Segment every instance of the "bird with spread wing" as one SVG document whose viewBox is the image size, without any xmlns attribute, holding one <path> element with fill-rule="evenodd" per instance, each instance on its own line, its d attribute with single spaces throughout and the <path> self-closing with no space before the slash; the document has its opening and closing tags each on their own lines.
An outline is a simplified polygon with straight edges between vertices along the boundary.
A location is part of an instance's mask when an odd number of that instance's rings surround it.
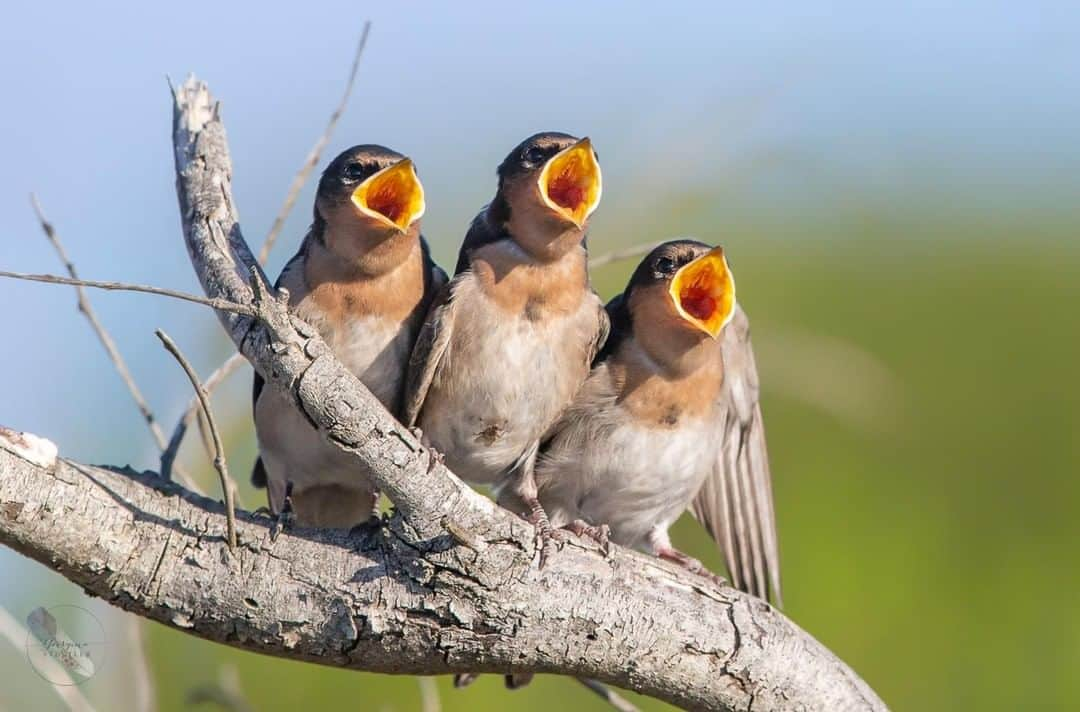
<svg viewBox="0 0 1080 712">
<path fill-rule="evenodd" d="M 756 371 L 746 315 L 736 303 L 734 281 L 722 249 L 687 239 L 658 245 L 638 266 L 624 292 L 607 305 L 612 332 L 574 401 L 546 436 L 535 470 L 539 497 L 554 527 L 564 527 L 654 554 L 707 575 L 700 563 L 672 546 L 667 530 L 688 508 L 722 548 L 732 585 L 758 596 L 780 602 L 781 593 L 775 517 Z"/>
</svg>

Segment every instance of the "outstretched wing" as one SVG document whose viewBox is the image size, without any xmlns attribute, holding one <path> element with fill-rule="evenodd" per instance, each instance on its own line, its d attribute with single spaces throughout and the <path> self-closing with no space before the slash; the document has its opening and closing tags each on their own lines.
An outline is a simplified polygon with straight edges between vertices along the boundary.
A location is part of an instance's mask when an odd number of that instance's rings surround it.
<svg viewBox="0 0 1080 712">
<path fill-rule="evenodd" d="M 716 465 L 691 505 L 691 511 L 721 547 L 729 574 L 735 587 L 767 600 L 770 592 L 778 605 L 782 605 L 778 548 L 770 472 L 759 395 L 758 377 L 749 334 L 749 322 L 741 307 L 737 307 L 732 321 L 725 327 L 722 344 L 722 356 L 724 363 L 724 383 L 721 396 L 721 451 Z"/>
</svg>

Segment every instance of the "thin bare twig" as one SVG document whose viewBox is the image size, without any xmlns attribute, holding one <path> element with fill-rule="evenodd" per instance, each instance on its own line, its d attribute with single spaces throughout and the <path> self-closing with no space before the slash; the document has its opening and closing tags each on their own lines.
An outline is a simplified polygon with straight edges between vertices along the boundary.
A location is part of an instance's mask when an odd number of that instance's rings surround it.
<svg viewBox="0 0 1080 712">
<path fill-rule="evenodd" d="M 64 666 L 45 655 L 43 663 L 50 665 L 49 677 L 61 680 L 63 684 L 53 684 L 45 686 L 53 688 L 69 710 L 73 712 L 94 712 L 94 708 L 82 693 Z M 4 637 L 18 650 L 24 650 L 28 639 L 29 633 L 10 613 L 7 609 L 0 605 L 0 636 Z"/>
<path fill-rule="evenodd" d="M 371 25 L 371 21 L 366 21 L 362 30 L 344 92 L 338 105 L 331 115 L 326 128 L 309 153 L 303 165 L 293 179 L 286 197 L 275 219 L 258 256 L 259 263 L 265 265 L 270 252 L 282 230 L 283 226 L 308 178 L 320 159 L 322 153 L 329 141 L 338 122 L 346 107 L 354 85 L 360 62 L 367 40 Z"/>
<path fill-rule="evenodd" d="M 78 309 L 86 318 L 106 351 L 118 374 L 126 386 L 140 413 L 147 424 L 160 452 L 165 450 L 166 444 L 163 432 L 113 339 L 96 314 L 85 290 L 82 286 L 76 286 Z M 36 195 L 32 193 L 30 197 L 33 208 L 43 232 L 53 247 L 71 278 L 80 279 L 77 271 L 52 223 L 48 220 Z M 198 491 L 195 484 L 179 467 L 176 473 L 186 488 Z"/>
<path fill-rule="evenodd" d="M 130 291 L 165 296 L 206 306 L 222 311 L 240 314 L 247 316 L 257 316 L 257 311 L 250 306 L 216 298 L 208 298 L 168 289 L 128 283 L 67 278 L 49 274 L 34 274 L 5 271 L 0 271 L 0 277 L 54 284 L 88 287 L 113 291 Z"/>
<path fill-rule="evenodd" d="M 223 444 L 211 411 L 207 393 L 193 368 L 170 337 L 163 331 L 159 329 L 154 332 L 165 347 L 177 360 L 187 375 L 198 397 L 207 421 L 214 444 L 215 452 L 213 464 L 219 475 L 226 508 L 228 544 L 231 551 L 236 548 L 236 530 L 234 504 L 234 485 L 228 473 Z"/>
<path fill-rule="evenodd" d="M 664 241 L 653 241 L 655 242 L 644 243 L 608 253 L 590 259 L 589 264 L 590 268 L 598 268 L 619 261 L 646 254 L 659 245 Z"/>
<path fill-rule="evenodd" d="M 639 712 L 639 708 L 613 690 L 598 681 L 588 678 L 575 678 L 585 687 L 599 696 L 620 712 Z"/>
<path fill-rule="evenodd" d="M 162 476 L 168 479 L 184 437 L 198 411 L 199 401 L 197 396 L 193 395 L 171 436 L 170 440 L 161 457 L 161 470 Z M 204 383 L 204 388 L 208 395 L 235 370 L 248 361 L 242 354 L 236 352 L 208 377 Z"/>
<path fill-rule="evenodd" d="M 160 449 L 166 446 L 164 435 L 143 395 L 135 382 L 125 361 L 119 352 L 114 341 L 101 323 L 90 303 L 85 290 L 82 286 L 76 286 L 78 309 L 87 319 L 129 391 Z M 46 217 L 36 195 L 31 193 L 31 203 L 44 233 L 54 248 L 70 277 L 74 279 L 79 279 L 75 266 L 69 257 L 53 226 Z"/>
</svg>

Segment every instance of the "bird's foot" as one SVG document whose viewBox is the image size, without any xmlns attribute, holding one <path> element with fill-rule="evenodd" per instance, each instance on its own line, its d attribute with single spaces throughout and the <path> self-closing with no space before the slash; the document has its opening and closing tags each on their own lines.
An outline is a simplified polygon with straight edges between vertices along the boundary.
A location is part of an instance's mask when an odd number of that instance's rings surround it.
<svg viewBox="0 0 1080 712">
<path fill-rule="evenodd" d="M 553 533 L 549 518 L 539 501 L 534 497 L 526 500 L 530 512 L 527 519 L 536 529 L 536 545 L 539 552 L 539 568 L 543 569 L 554 546 L 553 541 Z"/>
<path fill-rule="evenodd" d="M 597 543 L 600 547 L 602 553 L 607 557 L 610 553 L 610 527 L 605 524 L 599 526 L 590 524 L 581 519 L 576 519 L 555 532 L 555 537 L 559 538 L 560 533 L 570 532 L 579 537 L 588 537 Z"/>
<path fill-rule="evenodd" d="M 727 584 L 726 580 L 710 571 L 697 559 L 690 556 L 670 546 L 664 547 L 657 547 L 654 553 L 660 558 L 675 563 L 693 573 L 703 577 L 717 585 L 723 586 Z"/>
<path fill-rule="evenodd" d="M 430 474 L 437 466 L 445 463 L 445 458 L 444 454 L 439 452 L 432 447 L 429 446 L 427 449 L 429 457 L 427 468 L 427 473 Z"/>
<path fill-rule="evenodd" d="M 427 473 L 429 474 L 434 470 L 436 466 L 445 463 L 445 456 L 434 448 L 429 440 L 419 426 L 413 426 L 409 428 L 410 433 L 419 440 L 423 448 L 427 450 L 428 456 Z"/>
<path fill-rule="evenodd" d="M 286 481 L 285 494 L 281 511 L 275 516 L 271 526 L 270 536 L 271 542 L 275 541 L 281 532 L 292 527 L 295 522 L 295 514 L 292 501 L 293 481 Z"/>
</svg>

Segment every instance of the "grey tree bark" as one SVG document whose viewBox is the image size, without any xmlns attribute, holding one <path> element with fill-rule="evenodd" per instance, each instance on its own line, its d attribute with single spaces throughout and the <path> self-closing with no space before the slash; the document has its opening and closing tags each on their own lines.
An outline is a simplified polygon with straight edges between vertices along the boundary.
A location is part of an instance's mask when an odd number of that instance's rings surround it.
<svg viewBox="0 0 1080 712">
<path fill-rule="evenodd" d="M 270 293 L 241 232 L 231 197 L 231 166 L 219 109 L 205 85 L 191 78 L 174 93 L 174 141 L 178 191 L 185 242 L 206 295 L 253 307 L 255 315 L 219 310 L 222 325 L 265 380 L 292 399 L 329 442 L 371 468 L 378 486 L 396 506 L 384 525 L 349 532 L 293 529 L 271 541 L 268 521 L 243 512 L 237 516 L 238 549 L 227 551 L 223 507 L 154 475 L 29 456 L 16 436 L 0 434 L 0 541 L 54 569 L 90 592 L 134 613 L 213 641 L 285 658 L 384 673 L 541 672 L 590 677 L 692 709 L 743 710 L 885 710 L 885 706 L 851 669 L 795 624 L 761 600 L 713 584 L 659 560 L 617 547 L 606 557 L 590 542 L 572 539 L 538 570 L 533 528 L 471 489 L 427 452 L 332 355 L 311 328 L 289 316 L 281 296 Z"/>
</svg>

